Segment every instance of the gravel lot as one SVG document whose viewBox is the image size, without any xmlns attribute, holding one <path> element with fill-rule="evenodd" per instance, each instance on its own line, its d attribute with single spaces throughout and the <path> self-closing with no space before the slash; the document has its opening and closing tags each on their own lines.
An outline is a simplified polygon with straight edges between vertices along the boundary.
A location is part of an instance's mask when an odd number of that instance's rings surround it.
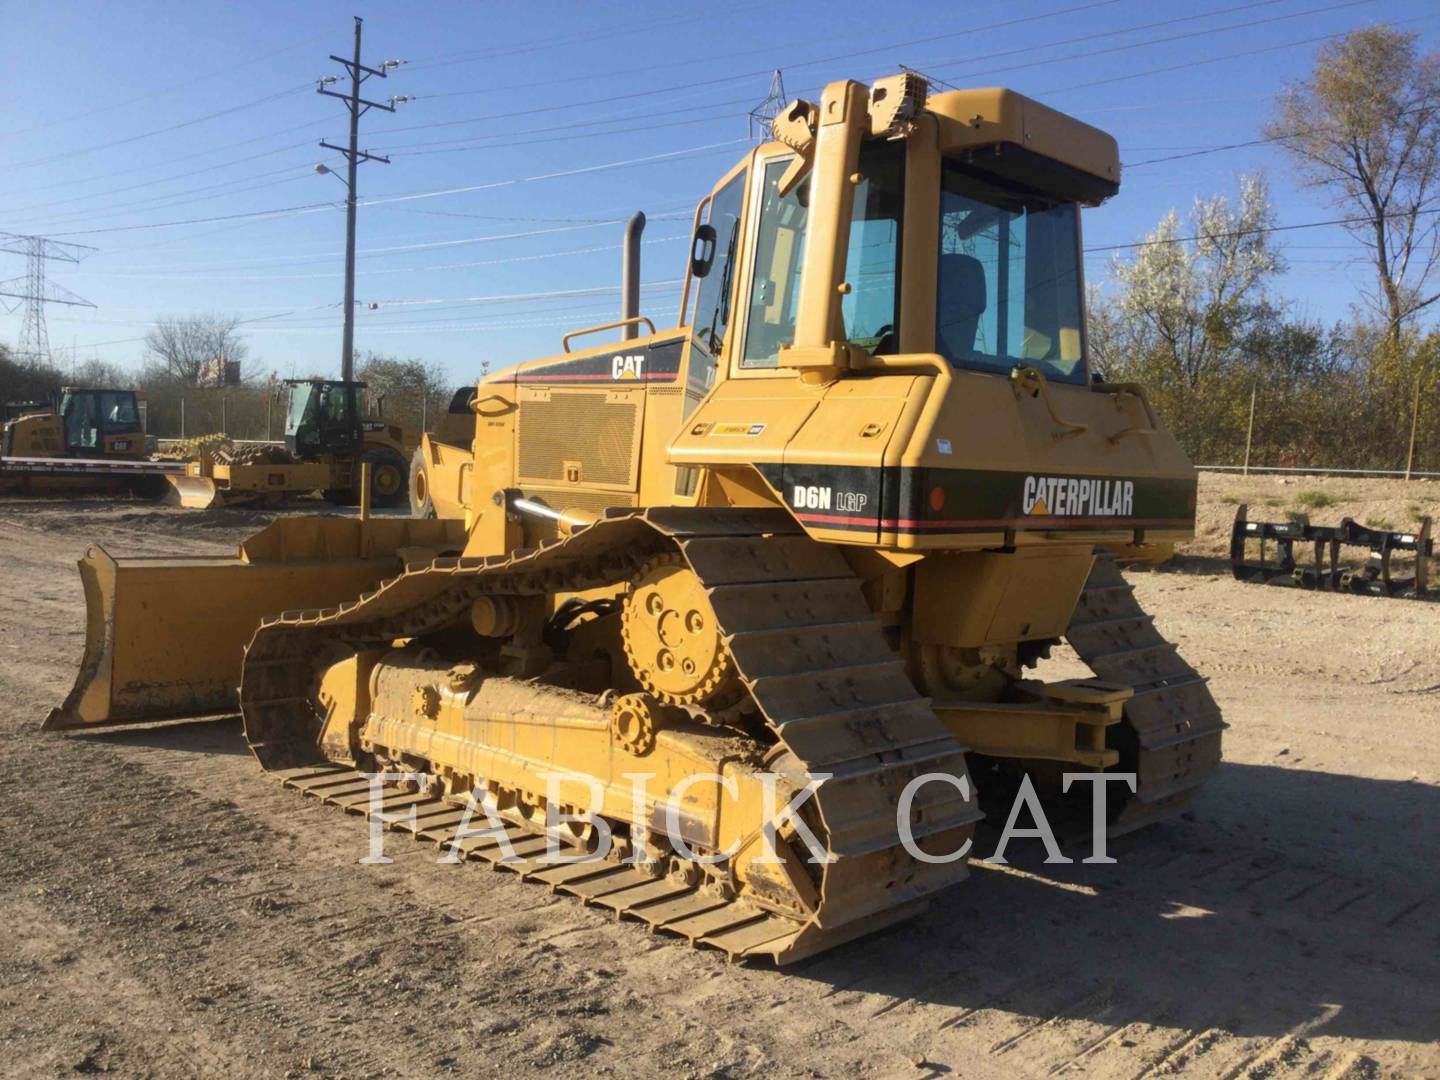
<svg viewBox="0 0 1440 1080">
<path fill-rule="evenodd" d="M 1336 501 L 1313 516 L 1390 517 L 1435 511 L 1435 486 L 1206 478 L 1197 545 L 1165 570 L 1133 574 L 1141 602 L 1212 684 L 1229 722 L 1225 765 L 1186 817 L 1112 845 L 1117 865 L 1045 865 L 1038 841 L 1016 841 L 1008 868 L 982 865 L 919 919 L 793 967 L 735 966 L 477 865 L 435 866 L 435 850 L 395 836 L 390 866 L 357 866 L 367 847 L 361 822 L 284 790 L 257 770 L 234 719 L 72 737 L 40 736 L 39 722 L 68 689 L 83 642 L 83 600 L 73 561 L 95 540 L 116 553 L 223 553 L 269 518 L 240 511 L 192 512 L 105 500 L 0 500 L 0 690 L 4 783 L 0 787 L 0 1075 L 418 1076 L 438 1073 L 578 1075 L 1004 1077 L 1045 1075 L 1283 1077 L 1440 1076 L 1440 697 L 1440 604 L 1308 593 L 1234 583 L 1219 558 L 1237 500 L 1280 521 L 1302 491 L 1327 490 Z"/>
</svg>

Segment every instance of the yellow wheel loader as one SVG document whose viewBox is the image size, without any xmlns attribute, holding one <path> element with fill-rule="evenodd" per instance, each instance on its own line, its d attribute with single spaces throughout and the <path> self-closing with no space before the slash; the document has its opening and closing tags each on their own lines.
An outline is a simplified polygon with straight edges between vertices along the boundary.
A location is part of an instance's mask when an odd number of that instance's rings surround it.
<svg viewBox="0 0 1440 1080">
<path fill-rule="evenodd" d="M 411 515 L 417 518 L 463 518 L 469 495 L 468 485 L 475 429 L 475 415 L 472 410 L 477 388 L 467 385 L 456 389 L 445 413 L 440 418 L 433 432 L 422 433 L 420 443 L 411 458 L 409 484 Z"/>
<path fill-rule="evenodd" d="M 360 395 L 367 384 L 351 380 L 287 379 L 290 393 L 284 449 L 266 445 L 199 455 L 188 464 L 183 475 L 170 476 L 170 502 L 196 509 L 245 502 L 279 502 L 291 496 L 320 490 L 331 503 L 346 505 L 359 502 L 362 465 L 370 465 L 370 498 L 377 507 L 403 506 L 406 501 L 408 452 L 413 443 L 399 425 L 361 414 Z"/>
<path fill-rule="evenodd" d="M 1221 717 L 1204 681 L 1160 634 L 1100 545 L 1173 542 L 1193 533 L 1197 476 L 1136 385 L 1103 384 L 1086 365 L 1079 209 L 1117 193 L 1120 165 L 1110 136 L 1005 89 L 963 90 L 928 96 L 923 80 L 906 73 L 874 83 L 833 82 L 818 102 L 795 101 L 773 123 L 774 139 L 745 155 L 698 205 L 681 317 L 670 331 L 626 310 L 621 343 L 565 351 L 483 378 L 470 403 L 476 427 L 465 465 L 463 519 L 358 523 L 342 543 L 303 518 L 277 522 L 237 561 L 114 560 L 96 550 L 82 565 L 91 611 L 83 673 L 52 729 L 234 708 L 260 765 L 296 789 L 448 844 L 452 855 L 484 860 L 733 957 L 800 958 L 907 917 L 967 874 L 963 855 L 978 817 L 975 782 L 1058 784 L 1061 773 L 1134 773 L 1134 793 L 1112 799 L 1111 830 L 1129 830 L 1182 809 L 1220 760 Z M 1095 677 L 1046 682 L 1026 674 L 1059 641 L 1071 644 Z M 181 649 L 155 636 L 174 619 L 196 627 Z M 207 631 L 202 613 L 226 613 Z"/>
</svg>

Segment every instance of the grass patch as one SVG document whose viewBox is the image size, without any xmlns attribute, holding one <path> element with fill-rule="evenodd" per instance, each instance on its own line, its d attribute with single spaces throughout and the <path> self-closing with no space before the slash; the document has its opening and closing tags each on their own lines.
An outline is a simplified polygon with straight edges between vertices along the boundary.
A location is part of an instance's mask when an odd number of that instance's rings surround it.
<svg viewBox="0 0 1440 1080">
<path fill-rule="evenodd" d="M 1279 507 L 1283 505 L 1283 499 L 1271 497 L 1264 500 L 1265 505 L 1268 507 Z"/>
<path fill-rule="evenodd" d="M 1291 510 L 1287 512 L 1287 519 L 1291 524 L 1300 525 L 1309 525 L 1308 516 L 1304 511 L 1296 510 Z"/>
<path fill-rule="evenodd" d="M 1318 490 L 1299 491 L 1295 497 L 1295 501 L 1298 505 L 1311 509 L 1321 509 L 1333 505 L 1335 501 L 1329 494 Z"/>
<path fill-rule="evenodd" d="M 1240 497 L 1233 495 L 1223 495 L 1220 499 L 1220 503 L 1228 505 L 1239 505 L 1242 501 Z"/>
<path fill-rule="evenodd" d="M 1425 515 L 1424 509 L 1418 503 L 1412 503 L 1407 506 L 1407 512 L 1412 520 L 1419 522 Z"/>
<path fill-rule="evenodd" d="M 1382 517 L 1370 516 L 1364 520 L 1364 525 L 1368 528 L 1385 531 L 1393 531 L 1394 527 L 1391 521 Z"/>
</svg>

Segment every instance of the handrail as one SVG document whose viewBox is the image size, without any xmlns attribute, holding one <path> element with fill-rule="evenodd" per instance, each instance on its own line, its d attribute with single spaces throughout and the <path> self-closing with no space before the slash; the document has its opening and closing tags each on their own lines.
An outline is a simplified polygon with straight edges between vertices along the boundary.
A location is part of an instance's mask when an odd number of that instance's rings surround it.
<svg viewBox="0 0 1440 1080">
<path fill-rule="evenodd" d="M 469 406 L 472 412 L 484 416 L 499 416 L 514 409 L 514 401 L 500 394 L 490 394 L 483 396 L 477 396 L 472 399 Z M 501 410 L 493 411 L 486 411 L 479 407 L 485 402 L 498 401 L 507 407 Z"/>
<path fill-rule="evenodd" d="M 1123 394 L 1135 397 L 1141 404 L 1149 426 L 1135 425 L 1122 429 L 1107 437 L 1107 442 L 1112 445 L 1131 435 L 1154 435 L 1161 426 L 1141 384 L 1133 383 L 1106 383 L 1094 384 L 1092 388 L 1095 392 L 1108 393 L 1118 397 Z"/>
<path fill-rule="evenodd" d="M 912 368 L 925 368 L 930 373 L 937 374 L 947 386 L 953 380 L 953 370 L 950 362 L 938 354 L 876 355 L 861 352 L 857 363 L 852 364 L 852 370 L 877 370 L 895 373 L 903 373 Z"/>
<path fill-rule="evenodd" d="M 634 316 L 570 332 L 562 337 L 562 347 L 564 352 L 570 352 L 570 342 L 573 338 L 607 330 L 614 329 L 634 324 L 644 323 L 649 327 L 649 331 L 652 336 L 657 332 L 652 320 L 645 316 Z"/>
<path fill-rule="evenodd" d="M 1067 421 L 1058 414 L 1048 388 L 1048 381 L 1042 372 L 1030 365 L 1017 365 L 1010 373 L 1011 386 L 1017 398 L 1024 392 L 1042 400 L 1052 421 L 1066 430 L 1051 435 L 1057 440 L 1077 435 L 1089 430 L 1089 425 Z"/>
</svg>

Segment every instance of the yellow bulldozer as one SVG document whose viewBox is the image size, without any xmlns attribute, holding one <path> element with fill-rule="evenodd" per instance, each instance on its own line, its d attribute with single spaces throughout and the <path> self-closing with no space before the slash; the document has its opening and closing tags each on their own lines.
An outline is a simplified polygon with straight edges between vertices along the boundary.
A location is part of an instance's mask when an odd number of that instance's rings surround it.
<svg viewBox="0 0 1440 1080">
<path fill-rule="evenodd" d="M 298 517 L 274 523 L 232 559 L 114 559 L 94 548 L 81 564 L 91 616 L 77 687 L 47 723 L 53 729 L 234 711 L 261 766 L 295 789 L 393 824 L 729 956 L 795 960 L 910 916 L 966 874 L 965 847 L 980 816 L 976 788 L 1114 771 L 1134 774 L 1134 794 L 1112 799 L 1111 831 L 1130 830 L 1183 809 L 1218 762 L 1223 721 L 1204 681 L 1161 635 L 1100 545 L 1173 542 L 1193 534 L 1197 476 L 1136 386 L 1104 383 L 1086 362 L 1079 210 L 1118 192 L 1117 144 L 1106 134 L 1006 89 L 940 92 L 909 72 L 867 85 L 841 80 L 778 115 L 771 140 L 745 155 L 699 203 L 678 326 L 660 331 L 628 309 L 619 341 L 519 365 L 482 379 L 469 400 L 474 436 L 446 491 L 465 492 L 460 519 L 347 521 Z M 1042 681 L 1031 670 L 1063 640 L 1095 677 Z M 388 778 L 377 798 L 367 774 Z"/>
</svg>

